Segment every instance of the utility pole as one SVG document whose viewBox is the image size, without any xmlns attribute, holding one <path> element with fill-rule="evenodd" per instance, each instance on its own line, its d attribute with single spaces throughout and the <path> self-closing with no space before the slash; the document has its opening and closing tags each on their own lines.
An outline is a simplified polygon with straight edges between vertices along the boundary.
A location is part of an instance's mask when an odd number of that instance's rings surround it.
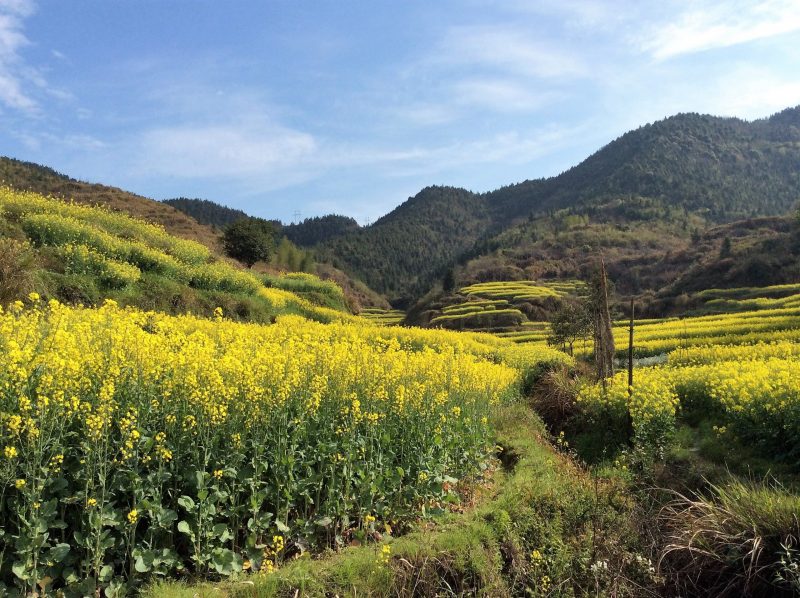
<svg viewBox="0 0 800 598">
<path fill-rule="evenodd" d="M 295 210 L 293 214 L 293 218 L 295 223 L 299 223 L 300 221 L 301 216 L 301 212 L 296 210 Z"/>
</svg>

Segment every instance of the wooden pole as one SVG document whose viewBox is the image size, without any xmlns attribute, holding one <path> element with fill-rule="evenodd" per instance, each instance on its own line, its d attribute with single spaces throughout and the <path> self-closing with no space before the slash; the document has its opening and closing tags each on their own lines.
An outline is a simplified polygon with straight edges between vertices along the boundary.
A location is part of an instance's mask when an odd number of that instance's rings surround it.
<svg viewBox="0 0 800 598">
<path fill-rule="evenodd" d="M 633 381 L 633 366 L 634 334 L 634 315 L 635 307 L 634 300 L 631 298 L 630 309 L 629 343 L 628 356 L 628 377 L 629 397 L 632 393 Z"/>
</svg>

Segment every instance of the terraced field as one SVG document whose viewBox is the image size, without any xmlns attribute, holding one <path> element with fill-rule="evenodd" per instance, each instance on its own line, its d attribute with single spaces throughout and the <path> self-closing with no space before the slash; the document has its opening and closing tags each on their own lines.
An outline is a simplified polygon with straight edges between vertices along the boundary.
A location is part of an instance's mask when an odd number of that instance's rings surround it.
<svg viewBox="0 0 800 598">
<path fill-rule="evenodd" d="M 388 310 L 377 308 L 363 308 L 359 315 L 374 324 L 388 326 L 392 326 L 401 324 L 405 316 L 404 312 L 400 310 Z"/>
<path fill-rule="evenodd" d="M 586 293 L 586 284 L 581 281 L 568 280 L 564 281 L 508 281 L 477 283 L 461 289 L 461 293 L 472 296 L 491 298 L 502 298 L 514 302 L 535 299 L 543 299 L 549 297 L 559 298 L 569 295 L 579 296 Z"/>
<path fill-rule="evenodd" d="M 476 283 L 459 289 L 459 296 L 466 297 L 465 301 L 444 306 L 438 313 L 433 314 L 429 322 L 432 326 L 460 329 L 469 329 L 500 333 L 529 332 L 526 325 L 530 324 L 528 314 L 533 306 L 547 306 L 551 308 L 564 298 L 570 296 L 583 296 L 588 289 L 583 281 L 569 280 L 543 281 L 507 281 Z"/>
</svg>

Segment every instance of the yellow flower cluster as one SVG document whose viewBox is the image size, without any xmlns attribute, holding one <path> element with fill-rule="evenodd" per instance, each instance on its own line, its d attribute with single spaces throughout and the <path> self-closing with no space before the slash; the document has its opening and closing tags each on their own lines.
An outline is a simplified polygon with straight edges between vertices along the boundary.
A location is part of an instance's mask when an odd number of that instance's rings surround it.
<svg viewBox="0 0 800 598">
<path fill-rule="evenodd" d="M 323 325 L 297 316 L 284 316 L 271 326 L 226 321 L 220 309 L 211 319 L 139 311 L 108 301 L 100 308 L 71 307 L 38 299 L 0 311 L 0 491 L 16 497 L 0 508 L 13 535 L 23 528 L 14 509 L 25 500 L 45 506 L 63 498 L 76 528 L 58 532 L 58 538 L 105 533 L 90 512 L 119 522 L 120 536 L 107 546 L 128 547 L 107 559 L 123 559 L 158 531 L 165 550 L 173 550 L 175 533 L 194 534 L 187 522 L 212 513 L 218 542 L 209 553 L 232 541 L 222 505 L 193 506 L 225 495 L 238 519 L 246 511 L 259 546 L 270 546 L 268 554 L 251 565 L 266 572 L 285 550 L 283 536 L 270 535 L 303 520 L 376 523 L 408 516 L 443 490 L 441 481 L 474 473 L 492 450 L 489 419 L 494 405 L 517 395 L 524 371 L 542 361 L 566 361 L 570 358 L 552 349 L 520 346 L 489 335 L 384 327 L 357 320 Z M 58 496 L 51 495 L 49 477 L 59 476 Z M 183 563 L 191 563 L 195 553 L 179 555 Z M 204 550 L 203 546 L 189 543 L 182 550 Z"/>
<path fill-rule="evenodd" d="M 0 210 L 19 218 L 36 214 L 54 215 L 70 219 L 74 222 L 89 223 L 93 226 L 98 226 L 112 234 L 131 239 L 138 239 L 150 246 L 156 247 L 184 262 L 194 264 L 200 264 L 209 260 L 210 252 L 208 248 L 198 243 L 174 237 L 158 226 L 134 218 L 120 212 L 113 212 L 98 206 L 90 206 L 48 198 L 29 192 L 20 192 L 0 185 Z"/>
<path fill-rule="evenodd" d="M 637 320 L 635 327 L 634 352 L 638 358 L 668 353 L 676 350 L 689 351 L 697 347 L 718 347 L 724 345 L 755 345 L 779 343 L 783 346 L 800 343 L 800 295 L 794 295 L 778 300 L 765 300 L 764 308 L 753 305 L 751 310 L 695 317 Z M 501 335 L 517 342 L 541 346 L 546 343 L 550 325 L 545 322 L 531 323 L 531 331 L 524 330 Z M 613 329 L 616 347 L 620 355 L 627 351 L 628 335 L 628 322 L 616 324 Z M 576 345 L 576 354 L 592 354 L 593 344 L 589 338 L 586 343 L 579 341 Z M 775 349 L 775 356 L 780 356 L 780 349 Z M 720 359 L 728 359 L 726 355 L 720 355 Z"/>
<path fill-rule="evenodd" d="M 667 366 L 640 368 L 635 371 L 633 392 L 629 394 L 626 381 L 627 373 L 620 373 L 604 387 L 600 384 L 588 386 L 581 390 L 578 400 L 588 407 L 616 413 L 618 417 L 629 410 L 636 429 L 658 428 L 663 434 L 669 430 L 679 408 L 685 411 L 698 411 L 703 414 L 720 413 L 725 420 L 721 429 L 732 428 L 741 438 L 757 440 L 769 444 L 777 454 L 789 454 L 800 447 L 800 345 L 783 341 L 755 345 L 707 346 L 678 350 L 669 355 Z"/>
</svg>

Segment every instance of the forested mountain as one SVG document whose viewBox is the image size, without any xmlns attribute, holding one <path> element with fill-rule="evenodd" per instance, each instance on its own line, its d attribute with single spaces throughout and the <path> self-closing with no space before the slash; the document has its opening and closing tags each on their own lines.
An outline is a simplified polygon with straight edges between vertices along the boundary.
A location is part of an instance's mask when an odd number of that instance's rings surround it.
<svg viewBox="0 0 800 598">
<path fill-rule="evenodd" d="M 213 226 L 218 228 L 222 228 L 238 220 L 249 217 L 246 213 L 240 210 L 228 207 L 209 200 L 182 198 L 166 199 L 161 202 L 171 206 L 190 216 L 202 224 Z"/>
<path fill-rule="evenodd" d="M 319 217 L 306 218 L 301 223 L 284 225 L 282 231 L 291 241 L 300 246 L 309 247 L 360 229 L 359 225 L 354 218 L 345 216 L 332 214 Z"/>
<path fill-rule="evenodd" d="M 370 226 L 325 242 L 318 246 L 318 259 L 331 261 L 333 265 L 354 273 L 363 280 L 371 280 L 370 286 L 392 298 L 412 297 L 425 291 L 432 280 L 443 273 L 445 269 L 493 228 L 493 222 L 486 196 L 451 187 L 428 187 Z"/>
<path fill-rule="evenodd" d="M 369 227 L 360 227 L 354 219 L 334 214 L 284 226 L 282 233 L 296 245 L 315 248 L 316 257 L 350 274 L 398 304 L 410 304 L 430 290 L 443 277 L 465 283 L 496 278 L 510 279 L 553 276 L 581 277 L 591 260 L 602 254 L 624 293 L 641 293 L 675 283 L 681 266 L 666 260 L 689 250 L 711 227 L 740 220 L 784 215 L 800 201 L 800 106 L 757 121 L 683 113 L 626 133 L 572 168 L 555 177 L 526 181 L 481 194 L 454 187 L 427 187 Z M 213 229 L 245 216 L 244 212 L 202 200 L 180 199 L 157 202 L 114 188 L 77 181 L 48 168 L 7 158 L 0 158 L 0 179 L 14 187 L 105 205 L 161 224 L 174 234 L 216 246 L 217 234 Z M 175 207 L 209 225 L 200 224 Z"/>
<path fill-rule="evenodd" d="M 584 250 L 596 250 L 625 238 L 623 244 L 638 251 L 644 243 L 656 255 L 709 226 L 745 218 L 783 215 L 800 200 L 800 106 L 754 122 L 695 114 L 680 114 L 626 133 L 568 171 L 552 178 L 527 181 L 479 195 L 463 189 L 428 187 L 368 228 L 320 243 L 319 254 L 394 300 L 408 300 L 421 294 L 459 260 L 490 254 L 496 249 L 523 251 L 530 245 L 543 241 L 550 243 L 567 229 Z"/>
</svg>

